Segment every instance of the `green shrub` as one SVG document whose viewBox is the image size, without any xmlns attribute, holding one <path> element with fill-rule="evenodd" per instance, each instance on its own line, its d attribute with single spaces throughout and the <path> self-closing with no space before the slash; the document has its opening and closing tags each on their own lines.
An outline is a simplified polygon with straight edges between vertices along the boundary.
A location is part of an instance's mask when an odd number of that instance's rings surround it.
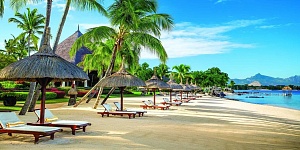
<svg viewBox="0 0 300 150">
<path fill-rule="evenodd" d="M 6 96 L 12 96 L 16 97 L 17 101 L 25 101 L 27 99 L 28 93 L 29 92 L 2 92 L 4 93 L 0 93 L 0 99 L 3 100 L 3 97 Z M 56 99 L 57 95 L 56 93 L 52 92 L 46 92 L 46 99 Z M 40 94 L 39 99 L 41 99 L 41 95 Z"/>
</svg>

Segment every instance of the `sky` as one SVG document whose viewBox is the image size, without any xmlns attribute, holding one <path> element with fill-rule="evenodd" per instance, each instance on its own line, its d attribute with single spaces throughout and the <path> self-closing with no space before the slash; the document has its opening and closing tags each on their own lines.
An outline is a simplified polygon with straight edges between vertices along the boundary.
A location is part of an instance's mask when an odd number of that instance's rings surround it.
<svg viewBox="0 0 300 150">
<path fill-rule="evenodd" d="M 300 0 L 234 0 L 158 0 L 158 13 L 166 13 L 171 15 L 174 20 L 174 27 L 172 31 L 168 32 L 163 32 L 160 39 L 168 55 L 167 65 L 169 66 L 171 71 L 173 66 L 182 64 L 189 65 L 192 71 L 204 71 L 213 67 L 218 67 L 223 72 L 227 73 L 231 79 L 243 79 L 253 76 L 258 73 L 269 76 L 283 78 L 287 78 L 296 75 L 300 75 L 300 54 Z M 81 32 L 85 33 L 87 29 L 102 25 L 109 25 L 109 21 L 96 11 L 81 11 L 71 8 L 61 36 L 60 42 L 75 32 L 79 26 Z M 4 49 L 4 40 L 12 38 L 12 33 L 15 37 L 23 31 L 17 28 L 16 23 L 8 23 L 8 18 L 14 17 L 14 12 L 9 6 L 8 0 L 6 0 L 4 16 L 0 21 L 0 49 Z M 51 23 L 50 24 L 52 35 L 56 36 L 57 29 L 64 9 L 65 0 L 53 0 Z M 152 67 L 157 66 L 161 63 L 156 56 L 143 50 L 140 60 L 140 64 L 146 62 Z M 45 14 L 46 10 L 45 1 L 38 4 L 27 5 L 32 9 L 37 8 L 39 13 Z M 103 0 L 103 6 L 107 7 L 112 4 L 113 0 Z M 18 12 L 25 13 L 25 8 Z"/>
</svg>

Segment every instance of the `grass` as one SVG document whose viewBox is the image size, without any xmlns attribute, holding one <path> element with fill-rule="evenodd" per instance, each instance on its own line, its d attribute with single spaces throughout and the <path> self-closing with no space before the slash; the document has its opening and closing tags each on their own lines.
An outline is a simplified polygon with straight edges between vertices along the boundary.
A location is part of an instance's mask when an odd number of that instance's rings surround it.
<svg viewBox="0 0 300 150">
<path fill-rule="evenodd" d="M 17 104 L 14 106 L 5 106 L 4 107 L 3 102 L 4 101 L 0 100 L 0 110 L 6 110 L 15 111 L 19 111 L 21 110 L 23 105 L 24 105 L 25 101 L 17 101 Z M 56 99 L 46 100 L 46 104 L 53 104 L 60 103 L 64 103 L 69 101 L 69 98 L 67 97 L 63 98 Z M 122 96 L 127 97 L 139 97 L 141 96 L 141 92 L 137 92 L 136 91 L 132 92 L 134 94 L 125 94 Z M 114 94 L 110 95 L 110 98 L 119 98 L 120 96 L 120 94 Z M 101 98 L 105 98 L 106 95 L 101 95 Z M 40 103 L 39 99 L 36 104 L 40 104 Z M 77 100 L 81 99 L 81 97 L 78 97 Z M 147 95 L 149 95 L 148 93 Z"/>
</svg>

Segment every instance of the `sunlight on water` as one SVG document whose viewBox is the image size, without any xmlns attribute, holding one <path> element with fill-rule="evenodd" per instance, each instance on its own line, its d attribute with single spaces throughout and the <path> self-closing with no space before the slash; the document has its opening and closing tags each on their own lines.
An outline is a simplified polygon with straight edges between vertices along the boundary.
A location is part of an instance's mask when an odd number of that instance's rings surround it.
<svg viewBox="0 0 300 150">
<path fill-rule="evenodd" d="M 236 99 L 240 101 L 245 102 L 264 105 L 269 105 L 287 108 L 293 109 L 300 110 L 300 91 L 292 91 L 292 96 L 284 96 L 284 93 L 288 93 L 281 90 L 273 90 L 275 91 L 267 90 L 235 90 L 235 94 L 236 93 L 242 92 L 243 94 L 240 95 L 240 94 L 227 95 L 226 98 L 232 99 Z M 256 98 L 251 98 L 254 97 Z"/>
</svg>

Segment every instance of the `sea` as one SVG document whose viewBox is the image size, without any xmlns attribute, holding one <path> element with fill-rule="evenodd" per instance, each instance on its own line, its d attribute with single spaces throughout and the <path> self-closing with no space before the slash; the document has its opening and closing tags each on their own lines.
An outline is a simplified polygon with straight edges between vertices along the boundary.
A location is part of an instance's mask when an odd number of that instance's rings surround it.
<svg viewBox="0 0 300 150">
<path fill-rule="evenodd" d="M 232 99 L 244 102 L 256 104 L 265 105 L 269 105 L 279 107 L 287 108 L 291 109 L 300 110 L 300 91 L 298 90 L 287 91 L 281 90 L 236 90 L 235 89 L 234 94 L 227 94 L 224 98 Z M 287 93 L 291 95 L 286 96 Z"/>
</svg>

